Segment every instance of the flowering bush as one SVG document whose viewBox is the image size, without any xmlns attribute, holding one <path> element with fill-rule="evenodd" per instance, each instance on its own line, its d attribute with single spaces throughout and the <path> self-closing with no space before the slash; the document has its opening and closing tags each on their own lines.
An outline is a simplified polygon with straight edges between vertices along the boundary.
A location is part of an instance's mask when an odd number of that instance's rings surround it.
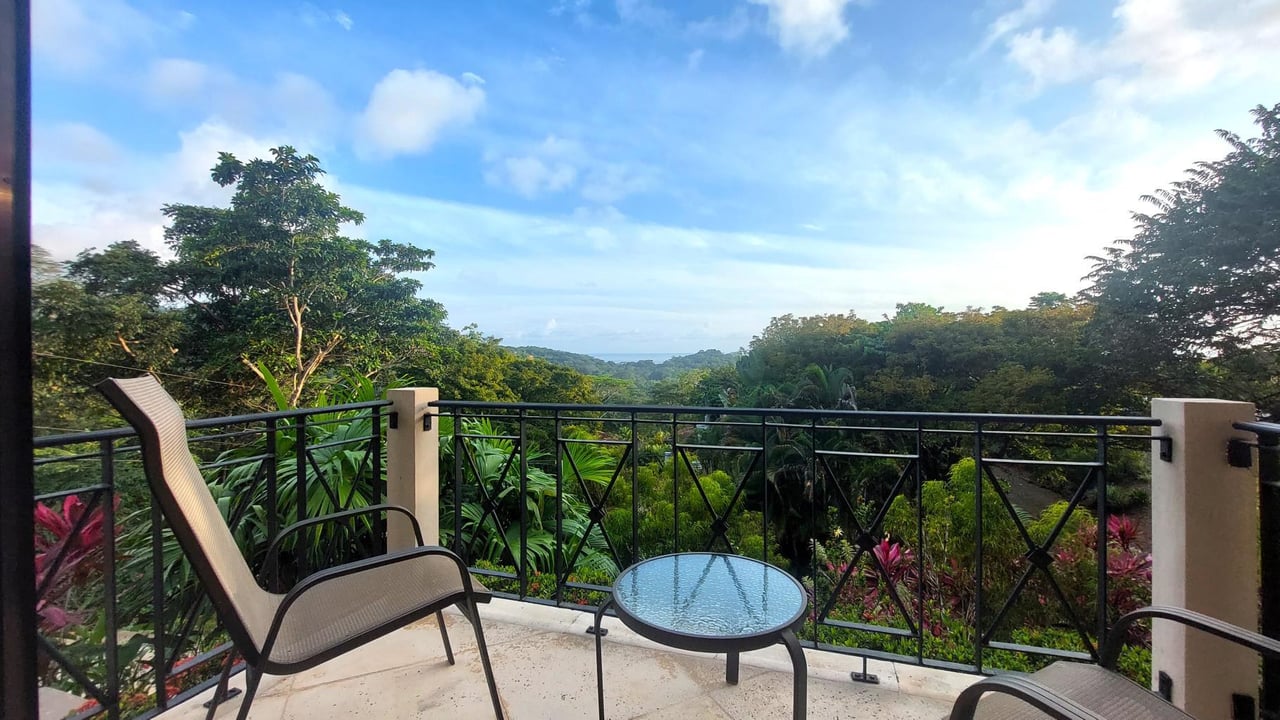
<svg viewBox="0 0 1280 720">
<path fill-rule="evenodd" d="M 1049 545 L 1045 553 L 1033 552 L 996 493 L 983 490 L 983 588 L 985 600 L 981 624 L 976 617 L 977 579 L 973 571 L 976 557 L 974 470 L 971 459 L 953 466 L 949 482 L 926 482 L 921 489 L 923 507 L 919 511 L 902 495 L 894 500 L 884 522 L 886 535 L 866 552 L 857 553 L 838 526 L 829 541 L 815 545 L 816 569 L 804 582 L 820 611 L 828 610 L 827 620 L 900 629 L 923 627 L 925 658 L 970 664 L 974 663 L 974 628 L 980 626 L 995 640 L 1034 647 L 1085 652 L 1088 648 L 1076 627 L 1091 629 L 1097 599 L 1098 525 L 1090 513 L 1077 507 L 1067 516 L 1068 502 L 1054 503 L 1037 517 L 1021 513 L 1018 520 L 1035 546 Z M 1151 557 L 1139 544 L 1140 531 L 1135 519 L 1125 516 L 1111 516 L 1106 523 L 1106 606 L 1110 623 L 1122 614 L 1150 603 Z M 809 637 L 828 643 L 915 656 L 921 640 L 828 625 L 805 630 Z M 1149 668 L 1149 631 L 1135 626 L 1122 657 L 1121 668 L 1138 678 Z M 983 654 L 983 666 L 1030 671 L 1047 664 L 1050 658 L 1019 652 L 986 648 Z M 912 545 L 924 539 L 923 557 Z M 917 511 L 921 513 L 922 539 L 917 532 Z M 1020 590 L 1019 583 L 1030 568 L 1030 575 Z M 1086 642 L 1096 647 L 1097 639 L 1090 635 Z M 1048 571 L 1031 566 L 1035 561 Z"/>
</svg>

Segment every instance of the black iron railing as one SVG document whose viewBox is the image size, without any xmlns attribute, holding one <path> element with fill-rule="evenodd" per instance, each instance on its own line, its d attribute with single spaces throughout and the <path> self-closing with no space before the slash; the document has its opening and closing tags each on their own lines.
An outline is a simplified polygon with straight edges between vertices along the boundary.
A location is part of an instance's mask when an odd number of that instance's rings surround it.
<svg viewBox="0 0 1280 720">
<path fill-rule="evenodd" d="M 38 669 L 42 683 L 87 698 L 75 717 L 148 717 L 180 703 L 214 684 L 229 644 L 208 601 L 150 496 L 134 435 L 128 428 L 36 438 L 37 595 L 40 618 Z M 331 511 L 381 502 L 385 496 L 384 445 L 387 400 L 317 408 L 189 421 L 190 444 L 233 533 L 257 573 L 267 545 L 280 529 L 293 522 Z M 304 536 L 288 551 L 283 574 L 304 575 L 318 564 L 385 550 L 385 528 L 337 528 L 332 536 Z M 293 579 L 277 577 L 260 579 L 271 590 Z"/>
<path fill-rule="evenodd" d="M 1255 434 L 1256 442 L 1233 440 L 1227 450 L 1232 466 L 1252 467 L 1252 448 L 1256 448 L 1258 455 L 1260 555 L 1260 630 L 1263 635 L 1274 638 L 1280 637 L 1280 424 L 1265 422 L 1234 423 L 1235 429 Z M 1260 709 L 1264 718 L 1280 718 L 1280 662 L 1264 657 Z"/>
<path fill-rule="evenodd" d="M 1094 659 L 1115 615 L 1149 599 L 1150 561 L 1140 525 L 1112 511 L 1116 503 L 1147 506 L 1152 418 L 490 403 L 438 401 L 442 436 L 442 536 L 496 591 L 522 600 L 583 608 L 597 605 L 619 569 L 643 558 L 675 551 L 721 550 L 757 557 L 788 569 L 808 587 L 812 603 L 804 638 L 810 647 L 961 670 L 1024 669 L 1051 658 Z M 1140 676 L 1144 659 L 1139 648 L 1130 672 Z"/>
</svg>

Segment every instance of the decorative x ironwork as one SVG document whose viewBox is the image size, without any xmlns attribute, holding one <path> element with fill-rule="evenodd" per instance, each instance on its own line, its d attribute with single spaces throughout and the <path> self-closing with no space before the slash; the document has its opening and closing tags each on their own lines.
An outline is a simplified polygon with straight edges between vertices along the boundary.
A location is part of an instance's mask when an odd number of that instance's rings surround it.
<svg viewBox="0 0 1280 720">
<path fill-rule="evenodd" d="M 891 575 L 879 556 L 874 551 L 883 523 L 894 498 L 898 495 L 908 478 L 913 476 L 918 459 L 911 458 L 900 474 L 870 523 L 865 528 L 859 521 L 853 505 L 838 480 L 828 461 L 828 456 L 847 456 L 851 453 L 817 450 L 816 454 L 823 472 L 830 482 L 824 484 L 835 489 L 839 506 L 847 513 L 855 531 L 853 545 L 858 549 L 833 588 L 818 618 L 818 622 L 828 622 L 828 615 L 834 607 L 841 591 L 853 573 L 858 568 L 864 555 L 869 557 L 878 572 L 885 580 L 889 588 L 889 595 L 901 613 L 912 636 L 918 632 L 916 623 L 900 597 Z"/>
<path fill-rule="evenodd" d="M 717 539 L 721 539 L 731 555 L 736 552 L 727 534 L 728 528 L 727 519 L 733 511 L 744 491 L 747 483 L 761 463 L 763 453 L 760 447 L 684 445 L 678 445 L 677 450 L 705 506 L 712 517 L 711 530 L 712 534 L 708 541 L 706 551 L 712 550 Z M 752 453 L 752 459 L 747 469 L 735 484 L 735 491 L 722 513 L 718 512 L 713 506 L 702 484 L 701 477 L 695 470 L 687 453 L 687 449 L 722 451 L 744 451 Z"/>
<path fill-rule="evenodd" d="M 1096 660 L 1098 656 L 1097 651 L 1078 615 L 1074 610 L 1050 569 L 1055 559 L 1050 550 L 1060 535 L 1088 489 L 1098 484 L 1101 463 L 1077 463 L 1019 460 L 1003 460 L 984 458 L 983 463 L 983 473 L 1016 527 L 1028 550 L 1022 555 L 1028 564 L 990 625 L 981 635 L 981 643 L 988 644 L 1035 572 L 1040 571 L 1058 600 L 1091 656 Z M 1020 519 L 1007 494 L 991 470 L 991 465 L 1020 465 L 1037 464 L 1060 466 L 1081 466 L 1090 468 L 1072 496 L 1067 507 L 1043 543 L 1036 542 Z M 1105 522 L 1104 518 L 1099 518 L 1099 522 Z"/>
<path fill-rule="evenodd" d="M 605 505 L 633 451 L 632 445 L 627 443 L 609 481 L 598 500 L 593 496 L 571 453 L 567 451 L 568 440 L 561 438 L 558 443 L 564 451 L 564 456 L 567 460 L 569 468 L 582 490 L 583 496 L 590 505 L 587 515 L 588 524 L 576 547 L 565 563 L 558 581 L 558 585 L 564 585 L 570 572 L 587 543 L 594 528 L 598 528 L 616 564 L 620 567 L 624 564 L 609 534 L 602 521 L 606 513 Z"/>
<path fill-rule="evenodd" d="M 476 480 L 482 513 L 475 523 L 472 536 L 465 544 L 467 557 L 474 555 L 475 542 L 482 537 L 480 530 L 484 526 L 486 519 L 492 518 L 498 531 L 497 535 L 511 558 L 518 558 L 518 554 L 513 549 L 508 540 L 507 531 L 498 512 L 500 506 L 499 499 L 491 493 L 491 489 L 484 482 L 484 478 L 473 454 L 466 443 L 460 443 L 462 453 Z M 501 487 L 516 459 L 522 451 L 520 441 L 514 441 L 511 451 L 505 458 L 495 485 Z"/>
</svg>

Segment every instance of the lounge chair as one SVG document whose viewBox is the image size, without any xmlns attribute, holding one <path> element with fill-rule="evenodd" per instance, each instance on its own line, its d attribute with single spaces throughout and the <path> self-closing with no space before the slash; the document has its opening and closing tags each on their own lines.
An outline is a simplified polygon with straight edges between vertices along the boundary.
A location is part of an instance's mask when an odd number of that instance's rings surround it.
<svg viewBox="0 0 1280 720">
<path fill-rule="evenodd" d="M 153 376 L 145 377 L 105 380 L 97 387 L 139 434 L 145 471 L 154 496 L 247 667 L 246 688 L 237 718 L 246 719 L 262 674 L 285 675 L 306 670 L 430 614 L 436 615 L 449 664 L 455 663 L 441 610 L 455 604 L 472 625 L 495 713 L 502 720 L 503 713 L 489 659 L 476 603 L 489 601 L 490 593 L 472 577 L 462 559 L 446 548 L 424 545 L 419 523 L 408 510 L 393 505 L 376 505 L 309 519 L 285 528 L 271 543 L 267 563 L 282 538 L 305 527 L 366 514 L 393 513 L 407 518 L 417 536 L 418 546 L 314 572 L 281 595 L 260 587 L 232 536 L 188 448 L 183 412 Z M 212 719 L 219 699 L 224 698 L 231 665 L 229 657 L 208 715 Z"/>
<path fill-rule="evenodd" d="M 1115 671 L 1124 638 L 1133 623 L 1146 619 L 1171 620 L 1252 649 L 1265 656 L 1280 659 L 1280 641 L 1186 609 L 1156 606 L 1136 610 L 1121 617 L 1110 631 L 1098 665 L 1060 661 L 1029 675 L 1000 675 L 982 679 L 962 692 L 957 699 L 949 716 L 950 720 L 1187 720 L 1193 718 L 1157 694 L 1132 682 Z"/>
</svg>

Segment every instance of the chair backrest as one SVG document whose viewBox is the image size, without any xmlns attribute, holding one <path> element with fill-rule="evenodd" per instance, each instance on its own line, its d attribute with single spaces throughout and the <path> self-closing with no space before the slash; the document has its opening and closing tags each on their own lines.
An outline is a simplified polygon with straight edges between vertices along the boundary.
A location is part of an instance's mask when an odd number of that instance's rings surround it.
<svg viewBox="0 0 1280 720">
<path fill-rule="evenodd" d="M 104 380 L 96 386 L 139 434 L 145 472 L 154 496 L 238 649 L 252 664 L 264 644 L 279 598 L 259 587 L 223 518 L 203 476 L 189 451 L 185 422 L 181 409 L 155 378 L 149 375 L 136 378 Z"/>
</svg>

